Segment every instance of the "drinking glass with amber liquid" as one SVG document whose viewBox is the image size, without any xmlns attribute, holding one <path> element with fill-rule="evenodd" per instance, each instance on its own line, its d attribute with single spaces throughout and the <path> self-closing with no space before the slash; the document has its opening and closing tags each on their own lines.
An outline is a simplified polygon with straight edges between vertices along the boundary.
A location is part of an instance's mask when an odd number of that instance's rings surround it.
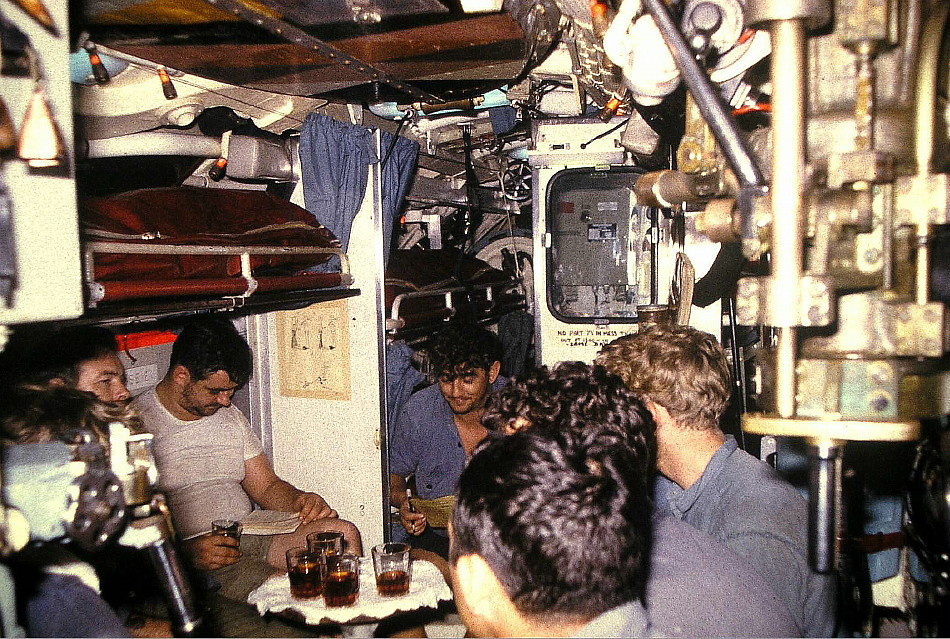
<svg viewBox="0 0 950 639">
<path fill-rule="evenodd" d="M 322 552 L 325 556 L 338 555 L 343 554 L 344 550 L 344 536 L 342 532 L 314 532 L 307 535 L 307 546 L 311 552 Z"/>
<path fill-rule="evenodd" d="M 286 561 L 291 594 L 295 599 L 313 599 L 319 597 L 323 592 L 326 567 L 324 556 L 319 552 L 311 552 L 305 547 L 290 548 L 286 553 Z"/>
<path fill-rule="evenodd" d="M 242 530 L 241 522 L 236 520 L 222 519 L 217 519 L 212 521 L 212 534 L 221 536 L 234 538 L 240 541 Z"/>
<path fill-rule="evenodd" d="M 359 590 L 359 558 L 351 554 L 341 554 L 326 556 L 327 573 L 323 591 L 325 604 L 329 607 L 337 607 L 353 605 L 357 601 Z"/>
<path fill-rule="evenodd" d="M 411 569 L 410 548 L 408 544 L 402 543 L 385 543 L 373 547 L 372 552 L 378 594 L 388 597 L 406 594 L 409 590 L 411 579 Z"/>
</svg>

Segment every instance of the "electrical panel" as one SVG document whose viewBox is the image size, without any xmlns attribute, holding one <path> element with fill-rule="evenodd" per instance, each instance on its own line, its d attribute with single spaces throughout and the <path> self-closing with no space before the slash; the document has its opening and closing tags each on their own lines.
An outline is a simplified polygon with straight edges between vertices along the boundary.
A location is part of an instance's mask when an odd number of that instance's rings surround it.
<svg viewBox="0 0 950 639">
<path fill-rule="evenodd" d="M 650 248 L 643 233 L 649 231 L 648 209 L 636 205 L 632 187 L 634 174 L 627 170 L 602 171 L 578 169 L 561 172 L 550 183 L 548 193 L 549 270 L 548 305 L 553 315 L 566 322 L 603 318 L 635 320 L 638 304 L 649 303 L 649 280 L 644 281 L 643 265 L 649 262 Z"/>
</svg>

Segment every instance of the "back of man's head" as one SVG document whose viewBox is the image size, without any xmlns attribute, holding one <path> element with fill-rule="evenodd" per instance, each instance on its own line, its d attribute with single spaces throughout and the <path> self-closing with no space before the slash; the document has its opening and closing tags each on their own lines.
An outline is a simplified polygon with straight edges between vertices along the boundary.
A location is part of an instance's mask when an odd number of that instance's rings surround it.
<svg viewBox="0 0 950 639">
<path fill-rule="evenodd" d="M 584 623 L 610 609 L 642 597 L 651 545 L 652 505 L 645 491 L 645 466 L 620 432 L 612 427 L 590 424 L 583 428 L 532 428 L 492 441 L 475 454 L 460 478 L 452 523 L 451 562 L 455 565 L 473 555 L 481 558 L 492 572 L 520 616 L 543 627 L 558 623 Z M 459 588 L 465 593 L 464 576 L 459 573 Z"/>
<path fill-rule="evenodd" d="M 253 364 L 250 347 L 231 322 L 224 318 L 209 316 L 204 316 L 189 321 L 174 342 L 170 360 L 170 370 L 179 365 L 186 367 L 194 381 L 201 380 L 218 371 L 224 370 L 235 384 L 242 385 L 250 378 Z"/>
<path fill-rule="evenodd" d="M 645 328 L 638 333 L 620 337 L 604 347 L 596 358 L 596 362 L 623 379 L 625 383 L 645 401 L 651 401 L 665 408 L 680 427 L 699 430 L 718 428 L 720 419 L 729 401 L 731 390 L 731 374 L 724 350 L 712 335 L 688 326 L 657 325 Z"/>
<path fill-rule="evenodd" d="M 481 422 L 491 431 L 507 434 L 530 427 L 583 429 L 590 425 L 612 429 L 622 436 L 643 465 L 642 477 L 647 478 L 646 469 L 652 468 L 655 452 L 655 425 L 651 415 L 639 398 L 629 389 L 619 377 L 610 373 L 603 366 L 567 361 L 556 364 L 553 368 L 541 367 L 530 370 L 491 395 Z"/>
<path fill-rule="evenodd" d="M 494 333 L 473 321 L 460 319 L 450 321 L 434 337 L 428 349 L 428 353 L 432 371 L 434 375 L 450 374 L 467 369 L 489 369 L 495 361 L 501 361 L 501 349 L 497 338 Z"/>
</svg>

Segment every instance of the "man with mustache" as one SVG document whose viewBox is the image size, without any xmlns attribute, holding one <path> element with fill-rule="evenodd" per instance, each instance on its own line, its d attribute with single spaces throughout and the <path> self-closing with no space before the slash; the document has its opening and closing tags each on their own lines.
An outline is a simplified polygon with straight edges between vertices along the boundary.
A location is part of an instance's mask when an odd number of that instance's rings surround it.
<svg viewBox="0 0 950 639">
<path fill-rule="evenodd" d="M 417 494 L 422 499 L 442 498 L 454 493 L 459 476 L 477 444 L 483 440 L 487 432 L 481 421 L 487 399 L 492 390 L 502 387 L 506 381 L 500 374 L 500 349 L 493 333 L 477 324 L 455 319 L 437 334 L 428 350 L 432 372 L 437 378 L 437 383 L 414 394 L 391 429 L 389 442 L 390 464 L 390 503 L 398 509 L 402 525 L 410 536 L 410 545 L 434 552 L 446 558 L 448 553 L 448 537 L 445 527 L 432 527 L 423 512 L 412 512 L 407 493 L 407 478 L 414 474 Z"/>
<path fill-rule="evenodd" d="M 149 432 L 154 435 L 153 448 L 159 472 L 159 488 L 165 492 L 183 548 L 195 567 L 209 579 L 212 593 L 247 609 L 246 596 L 278 568 L 284 567 L 284 554 L 289 547 L 305 545 L 309 531 L 343 531 L 349 552 L 362 553 L 360 533 L 352 523 L 342 520 L 319 494 L 301 490 L 278 477 L 245 416 L 231 402 L 234 392 L 250 378 L 253 357 L 249 345 L 228 320 L 204 316 L 188 323 L 174 342 L 168 371 L 157 386 L 132 400 Z M 211 534 L 211 521 L 217 519 L 240 520 L 251 513 L 254 502 L 264 509 L 296 513 L 301 523 L 294 533 L 270 536 L 244 535 L 241 539 Z M 233 636 L 247 636 L 248 630 L 235 628 Z M 218 626 L 213 631 L 228 635 L 232 632 Z M 250 630 L 260 636 L 260 627 Z"/>
</svg>

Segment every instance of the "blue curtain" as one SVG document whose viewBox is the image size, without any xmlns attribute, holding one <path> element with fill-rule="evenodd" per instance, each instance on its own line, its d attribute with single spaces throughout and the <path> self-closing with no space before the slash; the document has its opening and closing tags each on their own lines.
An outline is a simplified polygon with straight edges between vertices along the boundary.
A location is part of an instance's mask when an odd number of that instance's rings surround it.
<svg viewBox="0 0 950 639">
<path fill-rule="evenodd" d="M 368 177 L 368 166 L 381 161 L 376 152 L 372 131 L 365 127 L 344 122 L 319 114 L 311 113 L 306 118 L 301 132 L 299 153 L 301 162 L 305 207 L 340 240 L 343 250 L 347 250 L 352 224 L 365 194 Z M 393 222 L 414 173 L 419 143 L 381 131 L 382 152 L 392 149 L 383 169 L 382 182 L 382 197 L 385 255 L 388 259 Z M 335 258 L 313 270 L 337 270 L 340 266 Z"/>
<path fill-rule="evenodd" d="M 381 130 L 380 135 L 384 163 L 382 174 L 382 199 L 384 234 L 384 255 L 388 264 L 394 221 L 400 212 L 401 204 L 414 177 L 419 147 L 417 142 L 391 134 Z"/>
</svg>

